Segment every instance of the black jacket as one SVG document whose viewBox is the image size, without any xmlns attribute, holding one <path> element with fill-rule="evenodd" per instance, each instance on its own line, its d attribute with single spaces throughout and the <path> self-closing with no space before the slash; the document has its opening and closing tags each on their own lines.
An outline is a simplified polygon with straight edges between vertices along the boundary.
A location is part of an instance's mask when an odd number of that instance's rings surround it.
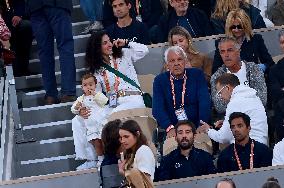
<svg viewBox="0 0 284 188">
<path fill-rule="evenodd" d="M 158 174 L 156 178 L 157 181 L 176 179 L 189 177 L 205 175 L 217 173 L 214 165 L 212 156 L 208 153 L 202 150 L 193 147 L 191 151 L 190 152 L 188 159 L 186 157 L 181 154 L 181 150 L 178 148 L 162 158 L 161 164 L 158 170 Z"/>
<path fill-rule="evenodd" d="M 266 28 L 265 22 L 260 14 L 260 10 L 252 5 L 249 5 L 249 7 L 241 6 L 242 9 L 247 13 L 251 20 L 252 24 L 252 28 L 255 29 Z M 225 24 L 226 20 L 217 19 L 215 18 L 211 18 L 211 22 L 214 29 L 214 33 L 217 34 L 224 34 L 225 32 Z"/>
<path fill-rule="evenodd" d="M 244 60 L 248 62 L 253 62 L 257 64 L 261 63 L 266 65 L 267 69 L 274 65 L 274 62 L 266 47 L 266 46 L 262 37 L 260 34 L 254 34 L 250 41 L 244 40 L 241 47 L 241 53 L 240 51 L 241 60 Z M 216 48 L 214 58 L 212 70 L 212 74 L 214 74 L 217 70 L 217 69 L 223 65 L 223 61 L 220 55 L 218 47 L 219 40 L 218 39 L 215 43 Z"/>
<path fill-rule="evenodd" d="M 71 12 L 73 8 L 72 0 L 26 0 L 27 5 L 27 9 L 28 13 L 33 13 L 33 12 L 38 10 L 46 6 L 62 8 L 65 9 L 71 13 Z"/>
<path fill-rule="evenodd" d="M 193 38 L 208 36 L 213 34 L 212 28 L 210 24 L 209 20 L 204 12 L 198 9 L 194 8 L 188 8 L 187 12 L 185 16 L 187 19 L 192 29 L 189 32 Z M 158 29 L 159 37 L 158 42 L 166 42 L 169 31 L 174 27 L 178 25 L 178 21 L 179 17 L 177 15 L 175 10 L 171 10 L 167 15 L 162 16 L 160 20 L 158 25 Z"/>
<path fill-rule="evenodd" d="M 141 15 L 143 23 L 145 23 L 149 29 L 154 25 L 156 25 L 159 20 L 161 15 L 162 15 L 163 11 L 160 0 L 140 0 L 141 5 L 139 10 L 140 10 Z M 104 2 L 103 11 L 103 23 L 104 27 L 114 24 L 112 23 L 116 23 L 117 19 L 114 15 L 113 12 L 112 7 L 109 2 L 109 0 L 105 0 Z M 136 18 L 137 13 L 135 3 L 136 5 L 136 0 L 130 0 L 132 5 L 130 11 L 130 15 L 132 18 Z"/>
<path fill-rule="evenodd" d="M 284 88 L 284 58 L 280 60 L 279 60 L 277 64 L 271 67 L 269 74 L 269 86 L 270 84 L 272 98 L 274 102 L 278 102 L 279 100 L 284 99 L 284 91 L 281 89 Z"/>
</svg>

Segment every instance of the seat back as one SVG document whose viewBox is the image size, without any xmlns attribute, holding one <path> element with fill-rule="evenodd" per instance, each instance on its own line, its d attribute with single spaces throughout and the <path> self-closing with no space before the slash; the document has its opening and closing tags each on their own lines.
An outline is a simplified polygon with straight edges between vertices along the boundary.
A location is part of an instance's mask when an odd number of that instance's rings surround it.
<svg viewBox="0 0 284 188">
<path fill-rule="evenodd" d="M 148 141 L 152 141 L 154 129 L 155 131 L 157 127 L 157 123 L 156 121 L 152 115 L 152 109 L 150 108 L 137 108 L 135 109 L 125 110 L 113 113 L 108 119 L 110 121 L 117 119 L 119 119 L 123 121 L 130 120 L 135 120 L 140 126 L 142 131 L 145 135 L 147 137 Z"/>
<path fill-rule="evenodd" d="M 153 81 L 155 77 L 156 76 L 152 74 L 149 74 L 145 75 L 138 75 L 138 78 L 140 85 L 142 91 L 148 93 L 152 96 L 153 94 Z"/>
</svg>

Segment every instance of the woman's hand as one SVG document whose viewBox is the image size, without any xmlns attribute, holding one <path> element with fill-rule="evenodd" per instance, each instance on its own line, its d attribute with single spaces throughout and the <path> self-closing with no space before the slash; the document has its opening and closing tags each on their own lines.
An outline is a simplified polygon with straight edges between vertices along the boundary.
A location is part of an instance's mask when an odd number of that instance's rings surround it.
<svg viewBox="0 0 284 188">
<path fill-rule="evenodd" d="M 114 41 L 113 40 L 113 45 L 115 45 L 117 47 L 121 47 L 125 46 L 128 41 L 127 39 L 118 39 Z"/>
<path fill-rule="evenodd" d="M 119 173 L 123 175 L 125 174 L 125 169 L 124 171 L 125 167 L 126 160 L 121 160 L 119 159 L 118 161 Z"/>
<path fill-rule="evenodd" d="M 85 107 L 82 107 L 79 112 L 79 115 L 85 119 L 87 119 L 90 115 L 90 113 L 91 111 Z"/>
</svg>

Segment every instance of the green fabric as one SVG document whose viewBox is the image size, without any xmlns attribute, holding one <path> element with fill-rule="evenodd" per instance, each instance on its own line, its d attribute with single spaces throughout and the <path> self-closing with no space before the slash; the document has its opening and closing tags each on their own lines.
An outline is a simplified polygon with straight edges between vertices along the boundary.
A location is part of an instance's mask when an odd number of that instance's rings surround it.
<svg viewBox="0 0 284 188">
<path fill-rule="evenodd" d="M 143 93 L 142 95 L 144 102 L 145 106 L 149 108 L 152 108 L 152 98 L 150 94 L 148 93 L 143 92 L 136 82 L 125 75 L 119 71 L 115 69 L 109 65 L 105 63 L 104 62 L 102 66 L 117 76 L 121 78 L 125 81 L 127 82 L 138 89 Z"/>
</svg>

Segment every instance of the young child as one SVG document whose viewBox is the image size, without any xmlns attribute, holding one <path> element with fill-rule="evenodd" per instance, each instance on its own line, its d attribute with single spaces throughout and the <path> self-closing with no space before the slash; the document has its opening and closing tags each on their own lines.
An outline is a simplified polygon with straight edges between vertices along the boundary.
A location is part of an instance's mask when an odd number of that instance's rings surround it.
<svg viewBox="0 0 284 188">
<path fill-rule="evenodd" d="M 100 167 L 100 165 L 103 160 L 103 148 L 101 140 L 101 134 L 103 127 L 107 122 L 107 118 L 110 113 L 110 108 L 105 104 L 108 102 L 108 98 L 104 94 L 100 92 L 95 92 L 96 86 L 96 79 L 94 75 L 90 73 L 83 75 L 81 80 L 82 82 L 82 89 L 84 94 L 78 98 L 74 103 L 71 108 L 72 113 L 79 114 L 81 108 L 85 107 L 90 110 L 90 115 L 87 119 L 83 119 L 83 121 L 79 121 L 86 127 L 86 136 L 88 141 L 94 146 L 96 153 L 98 157 L 97 167 Z M 81 168 L 79 166 L 77 169 L 81 169 L 88 168 L 93 166 L 88 165 Z M 77 150 L 76 153 L 77 155 Z"/>
</svg>

